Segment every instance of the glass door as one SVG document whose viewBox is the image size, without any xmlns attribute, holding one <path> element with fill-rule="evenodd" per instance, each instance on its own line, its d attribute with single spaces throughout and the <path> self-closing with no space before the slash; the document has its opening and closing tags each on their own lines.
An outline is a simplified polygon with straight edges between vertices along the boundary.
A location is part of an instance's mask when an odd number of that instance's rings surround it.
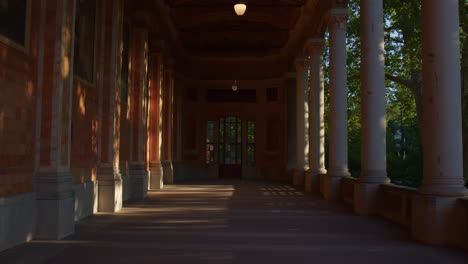
<svg viewBox="0 0 468 264">
<path fill-rule="evenodd" d="M 218 152 L 219 156 L 219 176 L 222 178 L 242 178 L 242 119 L 235 117 L 227 117 L 225 118 L 219 118 L 219 150 Z"/>
</svg>

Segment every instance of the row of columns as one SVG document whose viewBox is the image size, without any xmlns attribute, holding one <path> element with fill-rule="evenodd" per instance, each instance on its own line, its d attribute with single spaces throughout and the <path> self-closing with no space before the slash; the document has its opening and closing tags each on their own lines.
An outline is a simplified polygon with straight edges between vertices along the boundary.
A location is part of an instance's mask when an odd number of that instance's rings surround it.
<svg viewBox="0 0 468 264">
<path fill-rule="evenodd" d="M 135 28 L 131 33 L 128 108 L 128 113 L 121 113 L 121 60 L 123 32 L 123 12 L 124 6 L 122 0 L 104 0 L 99 2 L 97 10 L 101 13 L 97 22 L 100 27 L 97 51 L 97 76 L 95 84 L 99 92 L 97 147 L 97 210 L 101 212 L 116 212 L 122 208 L 124 178 L 129 177 L 133 199 L 144 199 L 149 188 L 157 189 L 162 188 L 162 179 L 168 177 L 167 183 L 172 183 L 172 161 L 170 133 L 172 129 L 173 87 L 174 81 L 171 67 L 164 67 L 162 54 L 150 53 L 148 30 L 143 28 Z M 36 147 L 36 156 L 35 189 L 37 197 L 37 228 L 35 238 L 42 239 L 59 239 L 74 233 L 75 211 L 75 201 L 71 169 L 71 146 L 72 98 L 74 94 L 73 56 L 74 52 L 74 26 L 77 0 L 47 1 L 40 2 L 40 20 L 38 70 L 38 79 Z M 129 154 L 129 172 L 121 171 L 120 149 L 121 145 L 121 121 L 127 118 L 130 123 L 129 141 L 125 147 Z M 167 170 L 163 174 L 161 162 L 166 164 Z"/>
<path fill-rule="evenodd" d="M 422 0 L 423 31 L 424 122 L 423 134 L 424 148 L 424 175 L 423 184 L 412 201 L 413 215 L 412 233 L 414 238 L 427 243 L 444 244 L 457 237 L 454 222 L 456 198 L 467 194 L 463 179 L 460 80 L 460 60 L 458 6 L 458 0 Z M 307 68 L 302 57 L 296 60 L 297 85 L 296 106 L 296 170 L 294 180 L 295 184 L 305 183 L 307 191 L 318 190 L 320 183 L 322 193 L 325 199 L 340 199 L 341 178 L 349 176 L 347 154 L 347 111 L 346 30 L 347 10 L 343 8 L 334 8 L 329 12 L 330 59 L 329 165 L 326 171 L 324 161 L 324 128 L 323 75 L 321 66 L 323 49 L 323 38 L 310 39 L 305 46 L 306 53 L 310 58 L 310 95 L 308 105 L 304 97 L 307 92 Z M 386 172 L 386 126 L 384 25 L 382 0 L 361 0 L 360 6 L 361 26 L 361 121 L 362 127 L 361 142 L 361 173 L 354 187 L 354 209 L 356 213 L 364 215 L 377 213 L 377 196 L 380 185 L 390 182 Z M 305 175 L 305 182 L 299 175 Z M 306 164 L 308 154 L 310 164 Z"/>
</svg>

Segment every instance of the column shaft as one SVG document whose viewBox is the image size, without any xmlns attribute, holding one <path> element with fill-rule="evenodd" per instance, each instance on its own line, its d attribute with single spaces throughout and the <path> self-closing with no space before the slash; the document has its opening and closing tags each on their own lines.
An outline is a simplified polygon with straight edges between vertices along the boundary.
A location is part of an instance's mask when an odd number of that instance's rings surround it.
<svg viewBox="0 0 468 264">
<path fill-rule="evenodd" d="M 461 88 L 460 63 L 458 0 L 422 0 L 423 55 L 423 110 L 424 172 L 424 179 L 418 195 L 414 195 L 412 203 L 412 235 L 416 240 L 435 245 L 449 245 L 458 244 L 465 239 L 462 231 L 465 225 L 457 198 L 467 194 L 463 179 L 462 142 Z"/>
<path fill-rule="evenodd" d="M 325 175 L 327 172 L 325 168 L 325 135 L 324 112 L 324 79 L 322 65 L 324 42 L 323 38 L 319 38 L 317 39 L 311 39 L 307 41 L 305 49 L 310 57 L 310 82 L 309 105 L 309 161 L 310 169 L 306 174 L 305 187 L 306 191 L 319 191 L 319 179 L 320 175 Z"/>
<path fill-rule="evenodd" d="M 152 54 L 150 57 L 150 61 L 151 67 L 149 93 L 150 100 L 149 137 L 149 158 L 150 180 L 150 189 L 159 189 L 163 188 L 163 170 L 161 162 L 162 128 L 161 130 L 162 116 L 162 83 L 163 71 L 162 54 Z"/>
<path fill-rule="evenodd" d="M 424 96 L 423 100 L 424 120 L 424 178 L 420 193 L 448 196 L 459 196 L 464 192 L 462 138 L 461 91 L 459 31 L 458 0 L 437 0 L 429 1 L 425 0 L 423 4 L 422 16 L 423 20 L 423 76 Z"/>
<path fill-rule="evenodd" d="M 309 148 L 308 141 L 308 112 L 307 83 L 307 60 L 303 58 L 295 60 L 296 74 L 296 167 L 293 182 L 294 185 L 304 185 L 304 174 L 307 169 L 308 171 L 308 152 Z"/>
<path fill-rule="evenodd" d="M 359 183 L 355 185 L 354 200 L 354 211 L 359 214 L 372 214 L 376 212 L 377 191 L 380 184 L 389 182 L 386 172 L 386 123 L 385 78 L 384 37 L 383 0 L 361 0 L 361 86 L 361 98 L 362 102 L 361 117 L 362 130 L 361 135 L 361 174 L 359 178 Z"/>
<path fill-rule="evenodd" d="M 103 10 L 103 39 L 99 54 L 101 58 L 99 67 L 104 78 L 100 78 L 99 86 L 101 97 L 100 111 L 99 111 L 101 127 L 100 140 L 100 161 L 97 174 L 98 184 L 98 210 L 102 212 L 115 212 L 121 210 L 122 206 L 122 177 L 120 173 L 120 160 L 119 156 L 120 150 L 120 93 L 121 53 L 119 43 L 122 38 L 123 10 L 123 1 L 104 1 L 105 7 Z"/>
<path fill-rule="evenodd" d="M 173 142 L 172 138 L 173 124 L 173 81 L 172 62 L 169 62 L 165 69 L 164 75 L 163 96 L 163 141 L 162 145 L 163 149 L 163 163 L 162 161 L 163 169 L 163 180 L 164 184 L 173 184 L 174 180 L 172 157 L 172 152 Z"/>
<path fill-rule="evenodd" d="M 386 120 L 385 97 L 385 76 L 384 37 L 383 0 L 361 0 L 361 85 L 362 113 L 361 117 L 362 127 L 362 156 L 360 182 L 375 183 L 380 183 L 388 181 L 386 174 Z"/>
<path fill-rule="evenodd" d="M 73 30 L 75 7 L 75 0 L 64 0 L 62 1 L 42 1 L 40 13 L 40 30 L 39 35 L 41 51 L 39 57 L 38 102 L 37 118 L 41 127 L 37 131 L 37 138 L 41 139 L 36 162 L 35 183 L 35 188 L 37 200 L 36 225 L 36 239 L 60 239 L 74 233 L 74 196 L 72 187 L 72 176 L 70 170 L 71 133 L 71 114 L 73 79 L 73 48 L 74 34 L 70 34 Z"/>
<path fill-rule="evenodd" d="M 147 196 L 148 184 L 148 179 L 149 175 L 147 165 L 147 122 L 148 98 L 147 93 L 148 85 L 147 81 L 148 67 L 148 32 L 144 29 L 135 29 L 133 38 L 132 73 L 133 77 L 131 86 L 132 90 L 132 138 L 131 162 L 130 167 L 130 175 L 132 183 L 132 196 L 138 199 L 142 199 Z"/>
<path fill-rule="evenodd" d="M 346 29 L 347 9 L 332 9 L 330 13 L 329 32 L 330 30 L 330 112 L 329 121 L 330 149 L 329 170 L 325 178 L 323 194 L 325 199 L 338 199 L 340 186 L 341 177 L 349 176 L 348 165 L 348 150 L 347 145 L 348 141 L 347 120 L 347 83 L 346 60 L 347 56 L 346 45 Z"/>
</svg>

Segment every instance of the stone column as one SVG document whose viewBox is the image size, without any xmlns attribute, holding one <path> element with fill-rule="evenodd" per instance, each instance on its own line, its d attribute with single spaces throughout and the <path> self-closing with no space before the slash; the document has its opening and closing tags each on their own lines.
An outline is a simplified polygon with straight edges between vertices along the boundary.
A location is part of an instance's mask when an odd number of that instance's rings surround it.
<svg viewBox="0 0 468 264">
<path fill-rule="evenodd" d="M 106 77 L 100 79 L 101 99 L 100 122 L 102 123 L 100 137 L 100 161 L 97 173 L 98 187 L 98 211 L 103 212 L 115 212 L 121 210 L 123 194 L 122 189 L 122 177 L 120 173 L 120 160 L 119 156 L 120 146 L 120 102 L 120 89 L 121 57 L 120 42 L 122 38 L 123 9 L 123 5 L 122 1 L 105 1 L 105 8 L 103 13 L 106 21 L 103 27 L 104 41 L 103 47 L 100 51 L 101 73 Z"/>
<path fill-rule="evenodd" d="M 325 168 L 325 134 L 324 111 L 324 78 L 322 65 L 324 42 L 323 38 L 318 38 L 314 39 L 310 39 L 306 42 L 305 49 L 310 58 L 310 82 L 309 105 L 309 160 L 310 170 L 306 173 L 305 186 L 305 190 L 311 192 L 318 192 L 320 181 L 319 179 L 321 175 L 325 175 L 327 171 Z"/>
<path fill-rule="evenodd" d="M 361 98 L 362 102 L 361 117 L 362 128 L 361 137 L 361 174 L 358 180 L 358 184 L 354 185 L 354 211 L 358 214 L 367 215 L 376 213 L 377 192 L 380 184 L 391 182 L 387 177 L 386 168 L 386 117 L 385 84 L 384 31 L 383 4 L 383 0 L 361 0 L 361 86 Z"/>
<path fill-rule="evenodd" d="M 174 180 L 173 176 L 172 151 L 173 114 L 173 77 L 172 64 L 170 61 L 165 68 L 164 76 L 163 101 L 163 140 L 162 144 L 163 150 L 163 178 L 164 184 L 173 184 Z"/>
<path fill-rule="evenodd" d="M 132 120 L 132 140 L 131 159 L 129 171 L 132 184 L 132 197 L 138 199 L 142 199 L 147 196 L 149 174 L 146 163 L 147 161 L 146 152 L 147 142 L 147 119 L 148 85 L 147 81 L 148 67 L 148 32 L 144 29 L 135 29 L 133 37 L 133 55 L 132 74 L 133 76 L 131 85 L 132 93 Z"/>
<path fill-rule="evenodd" d="M 295 62 L 296 74 L 296 149 L 296 163 L 293 181 L 293 185 L 304 185 L 304 181 L 305 173 L 308 169 L 308 152 L 309 148 L 308 141 L 308 116 L 307 77 L 308 64 L 306 58 L 297 58 Z"/>
<path fill-rule="evenodd" d="M 163 189 L 163 168 L 161 162 L 162 136 L 161 122 L 162 120 L 162 96 L 161 91 L 162 85 L 163 69 L 162 54 L 156 53 L 150 56 L 151 71 L 150 78 L 149 94 L 150 100 L 149 127 L 150 131 L 149 136 L 149 167 L 151 175 L 150 178 L 150 189 Z"/>
<path fill-rule="evenodd" d="M 463 218 L 457 205 L 457 197 L 466 196 L 468 191 L 464 186 L 463 171 L 462 134 L 460 57 L 459 36 L 459 13 L 457 0 L 422 0 L 423 57 L 423 82 L 424 126 L 423 130 L 424 152 L 424 179 L 418 195 L 413 198 L 412 236 L 416 239 L 426 243 L 438 245 L 457 243 L 463 233 Z"/>
<path fill-rule="evenodd" d="M 295 111 L 296 103 L 295 105 L 296 83 L 296 72 L 288 72 L 283 76 L 285 89 L 287 90 L 287 140 L 288 144 L 287 157 L 288 158 L 287 165 L 287 171 L 288 177 L 293 178 L 295 170 L 295 152 L 296 154 L 295 139 L 296 137 L 295 132 L 296 116 Z"/>
<path fill-rule="evenodd" d="M 40 128 L 36 131 L 39 145 L 36 157 L 35 187 L 37 198 L 37 216 L 36 239 L 62 239 L 74 232 L 74 198 L 72 186 L 72 176 L 70 170 L 71 124 L 71 114 L 73 79 L 73 55 L 75 0 L 65 0 L 61 1 L 41 1 L 40 20 L 38 74 L 38 91 L 37 98 L 38 108 L 37 117 Z"/>
<path fill-rule="evenodd" d="M 330 38 L 330 106 L 329 123 L 330 147 L 329 170 L 324 178 L 323 187 L 323 194 L 325 199 L 330 200 L 335 200 L 339 199 L 340 191 L 341 178 L 350 176 L 348 169 L 348 150 L 347 146 L 348 140 L 347 115 L 347 83 L 346 60 L 347 56 L 346 45 L 346 32 L 347 10 L 343 8 L 333 9 L 330 12 L 329 28 Z"/>
</svg>

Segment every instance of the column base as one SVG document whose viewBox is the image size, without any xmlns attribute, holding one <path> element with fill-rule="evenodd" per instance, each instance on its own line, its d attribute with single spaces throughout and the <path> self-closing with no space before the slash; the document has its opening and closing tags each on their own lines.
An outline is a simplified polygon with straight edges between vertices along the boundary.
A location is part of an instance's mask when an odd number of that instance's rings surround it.
<svg viewBox="0 0 468 264">
<path fill-rule="evenodd" d="M 149 180 L 148 182 L 149 174 L 148 170 L 147 172 L 146 166 L 145 164 L 134 164 L 130 166 L 129 170 L 132 188 L 132 198 L 135 199 L 143 199 L 147 196 Z"/>
<path fill-rule="evenodd" d="M 413 195 L 412 204 L 412 214 L 411 231 L 413 239 L 426 244 L 439 246 L 458 245 L 463 241 L 464 232 L 462 232 L 464 225 L 463 206 L 458 199 L 460 197 L 454 197 L 434 196 L 422 194 Z"/>
<path fill-rule="evenodd" d="M 72 177 L 69 171 L 63 172 L 55 172 L 51 173 L 47 172 L 39 172 L 36 176 L 37 204 L 37 210 L 36 239 L 58 240 L 74 233 L 74 216 L 75 218 L 73 192 Z"/>
<path fill-rule="evenodd" d="M 294 170 L 293 179 L 293 185 L 296 186 L 304 186 L 305 175 L 305 171 L 301 170 Z"/>
<path fill-rule="evenodd" d="M 322 185 L 322 194 L 325 200 L 331 200 L 335 201 L 340 200 L 341 190 L 341 182 L 342 176 L 334 176 L 330 174 L 326 174 L 326 175 L 322 177 L 323 183 L 321 183 Z"/>
<path fill-rule="evenodd" d="M 162 162 L 163 170 L 163 183 L 166 184 L 174 184 L 174 176 L 173 165 L 171 161 L 164 161 L 166 162 Z"/>
<path fill-rule="evenodd" d="M 150 182 L 149 186 L 150 190 L 156 190 L 163 189 L 164 185 L 163 176 L 163 167 L 161 163 L 151 163 L 150 166 Z"/>
<path fill-rule="evenodd" d="M 377 209 L 378 191 L 380 187 L 381 183 L 365 183 L 359 182 L 354 185 L 354 212 L 359 215 L 373 215 L 377 213 Z"/>
<path fill-rule="evenodd" d="M 325 173 L 308 171 L 306 172 L 305 173 L 305 181 L 304 179 L 305 185 L 305 191 L 307 192 L 311 192 L 316 193 L 320 192 L 320 181 L 321 175 L 325 175 L 323 174 Z"/>
<path fill-rule="evenodd" d="M 127 201 L 127 200 L 131 199 L 132 187 L 129 170 L 128 162 L 124 161 L 120 161 L 120 165 L 119 166 L 122 179 L 122 191 L 123 201 Z"/>
<path fill-rule="evenodd" d="M 109 166 L 109 168 L 99 168 L 98 173 L 98 212 L 116 212 L 122 210 L 123 193 L 122 178 L 120 173 Z"/>
</svg>

